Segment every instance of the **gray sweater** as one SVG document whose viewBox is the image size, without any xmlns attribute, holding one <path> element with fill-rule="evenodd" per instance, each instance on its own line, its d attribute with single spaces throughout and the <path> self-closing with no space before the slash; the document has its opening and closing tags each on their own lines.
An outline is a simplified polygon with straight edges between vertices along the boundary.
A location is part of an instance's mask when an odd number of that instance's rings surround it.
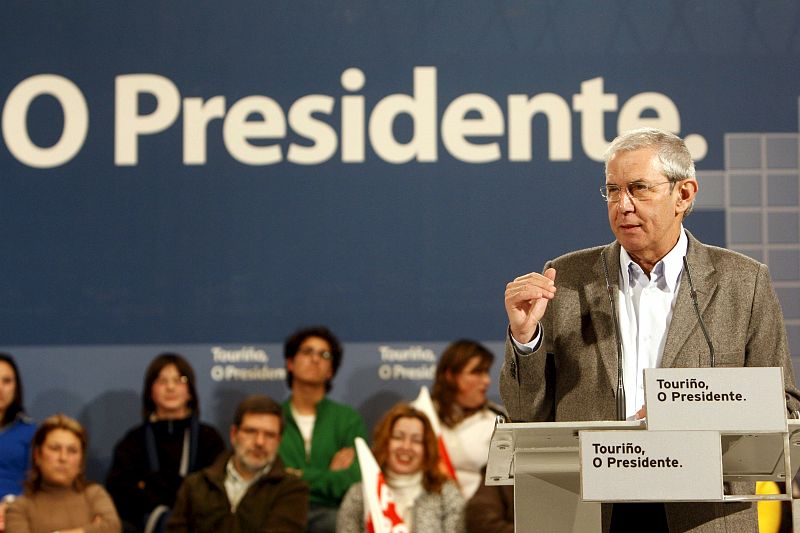
<svg viewBox="0 0 800 533">
<path fill-rule="evenodd" d="M 443 485 L 441 493 L 432 493 L 424 491 L 418 496 L 413 505 L 413 531 L 421 533 L 460 533 L 464 531 L 464 500 L 458 488 L 452 482 L 448 482 Z M 362 484 L 360 482 L 350 487 L 339 509 L 336 529 L 337 533 L 366 533 Z"/>
</svg>

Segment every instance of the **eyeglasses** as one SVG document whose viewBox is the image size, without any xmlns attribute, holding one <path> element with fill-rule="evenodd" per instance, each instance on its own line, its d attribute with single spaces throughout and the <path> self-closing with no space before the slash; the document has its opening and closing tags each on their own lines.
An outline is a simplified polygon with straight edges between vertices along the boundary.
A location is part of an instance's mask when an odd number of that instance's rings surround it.
<svg viewBox="0 0 800 533">
<path fill-rule="evenodd" d="M 636 200 L 647 200 L 652 199 L 655 195 L 654 188 L 665 184 L 674 184 L 676 181 L 670 180 L 658 183 L 649 183 L 638 181 L 627 183 L 624 187 L 629 197 Z M 621 197 L 621 186 L 610 184 L 600 187 L 600 192 L 604 199 L 609 203 L 615 203 L 619 201 Z"/>
<path fill-rule="evenodd" d="M 330 351 L 324 350 L 316 350 L 312 347 L 308 346 L 300 349 L 297 353 L 300 355 L 311 357 L 311 356 L 316 355 L 325 360 L 331 360 L 333 356 Z"/>
<path fill-rule="evenodd" d="M 184 375 L 173 377 L 164 376 L 158 377 L 155 381 L 155 383 L 161 386 L 175 385 L 175 386 L 188 384 L 188 377 Z"/>
</svg>

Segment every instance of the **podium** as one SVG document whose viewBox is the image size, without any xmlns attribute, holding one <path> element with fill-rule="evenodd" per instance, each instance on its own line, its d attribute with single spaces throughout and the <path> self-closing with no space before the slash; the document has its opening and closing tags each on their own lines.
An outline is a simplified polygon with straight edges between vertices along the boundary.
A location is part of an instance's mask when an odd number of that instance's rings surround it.
<svg viewBox="0 0 800 533">
<path fill-rule="evenodd" d="M 499 416 L 491 441 L 485 479 L 486 485 L 514 485 L 515 532 L 601 532 L 601 503 L 664 501 L 750 502 L 765 501 L 791 501 L 795 529 L 799 531 L 800 500 L 791 500 L 791 482 L 800 464 L 800 420 L 785 420 L 785 406 L 781 412 L 781 424 L 750 429 L 738 427 L 735 421 L 720 420 L 719 427 L 683 429 L 653 429 L 659 409 L 648 395 L 648 414 L 654 415 L 649 421 L 613 421 L 504 423 Z M 739 481 L 767 481 L 788 482 L 782 495 L 724 494 L 723 483 Z M 701 369 L 719 379 L 728 380 L 722 369 Z M 652 483 L 647 482 L 649 476 L 678 476 L 676 484 L 654 477 Z M 744 392 L 746 399 L 758 409 L 755 393 Z M 672 458 L 660 452 L 659 446 L 672 446 Z M 651 380 L 664 375 L 660 371 L 677 369 L 652 369 Z M 704 418 L 701 413 L 688 419 L 687 427 Z M 704 446 L 708 452 L 694 458 L 696 448 Z M 782 381 L 781 369 L 752 369 L 776 371 L 776 380 Z M 744 413 L 742 417 L 748 425 L 758 426 Z M 746 381 L 752 379 L 753 374 L 743 374 Z M 781 384 L 780 399 L 783 404 L 783 389 Z M 690 407 L 696 409 L 703 407 L 699 403 Z M 626 486 L 636 490 L 625 493 Z M 679 479 L 691 479 L 682 484 Z M 741 371 L 751 369 L 723 369 Z"/>
</svg>

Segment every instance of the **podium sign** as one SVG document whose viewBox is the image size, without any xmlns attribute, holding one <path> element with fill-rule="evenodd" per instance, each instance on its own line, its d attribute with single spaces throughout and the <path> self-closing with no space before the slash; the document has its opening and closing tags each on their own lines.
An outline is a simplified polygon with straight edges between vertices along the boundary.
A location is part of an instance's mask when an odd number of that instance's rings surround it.
<svg viewBox="0 0 800 533">
<path fill-rule="evenodd" d="M 787 424 L 782 369 L 777 367 L 748 367 L 744 368 L 653 368 L 644 370 L 645 400 L 648 430 L 714 430 L 733 433 L 787 432 Z"/>
<path fill-rule="evenodd" d="M 661 431 L 657 432 L 641 431 L 580 431 L 581 488 L 583 500 L 608 502 L 613 501 L 720 501 L 723 495 L 720 437 L 717 431 Z"/>
</svg>

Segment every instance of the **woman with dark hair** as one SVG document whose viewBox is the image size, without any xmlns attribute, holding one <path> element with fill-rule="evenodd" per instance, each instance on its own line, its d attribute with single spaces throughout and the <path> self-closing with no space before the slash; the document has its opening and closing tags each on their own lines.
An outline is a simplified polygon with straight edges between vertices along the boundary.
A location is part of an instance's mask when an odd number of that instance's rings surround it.
<svg viewBox="0 0 800 533">
<path fill-rule="evenodd" d="M 86 432 L 79 422 L 62 414 L 57 414 L 46 419 L 36 431 L 33 438 L 32 468 L 26 482 L 24 495 L 9 505 L 6 515 L 6 530 L 11 533 L 35 533 L 56 531 L 62 533 L 118 533 L 121 529 L 120 521 L 110 496 L 99 484 L 87 482 L 84 476 L 86 450 L 88 445 Z"/>
<path fill-rule="evenodd" d="M 22 493 L 22 489 L 29 463 L 30 451 L 30 443 L 36 428 L 29 418 L 25 414 L 23 406 L 23 389 L 17 366 L 13 358 L 8 354 L 0 353 L 0 531 L 3 530 L 3 517 L 6 506 L 17 496 Z"/>
<path fill-rule="evenodd" d="M 143 423 L 129 431 L 115 447 L 112 465 L 106 483 L 119 511 L 126 531 L 154 532 L 162 530 L 183 478 L 188 474 L 211 465 L 219 453 L 226 449 L 222 438 L 214 428 L 199 421 L 199 404 L 195 386 L 194 371 L 186 359 L 179 354 L 165 353 L 156 357 L 147 368 L 142 391 Z"/>
<path fill-rule="evenodd" d="M 387 412 L 376 427 L 372 449 L 375 459 L 384 475 L 386 483 L 391 489 L 396 511 L 410 532 L 431 533 L 460 533 L 464 531 L 464 500 L 455 484 L 440 469 L 437 438 L 426 415 L 408 404 L 399 403 Z M 366 533 L 362 482 L 358 482 L 349 489 L 341 505 L 337 519 L 337 533 Z"/>
<path fill-rule="evenodd" d="M 479 342 L 463 339 L 451 343 L 444 351 L 438 363 L 431 396 L 441 423 L 442 437 L 462 493 L 466 499 L 471 498 L 483 481 L 482 470 L 487 462 L 489 446 L 496 416 L 504 413 L 501 407 L 488 401 L 486 394 L 491 383 L 489 371 L 495 356 Z"/>
</svg>

